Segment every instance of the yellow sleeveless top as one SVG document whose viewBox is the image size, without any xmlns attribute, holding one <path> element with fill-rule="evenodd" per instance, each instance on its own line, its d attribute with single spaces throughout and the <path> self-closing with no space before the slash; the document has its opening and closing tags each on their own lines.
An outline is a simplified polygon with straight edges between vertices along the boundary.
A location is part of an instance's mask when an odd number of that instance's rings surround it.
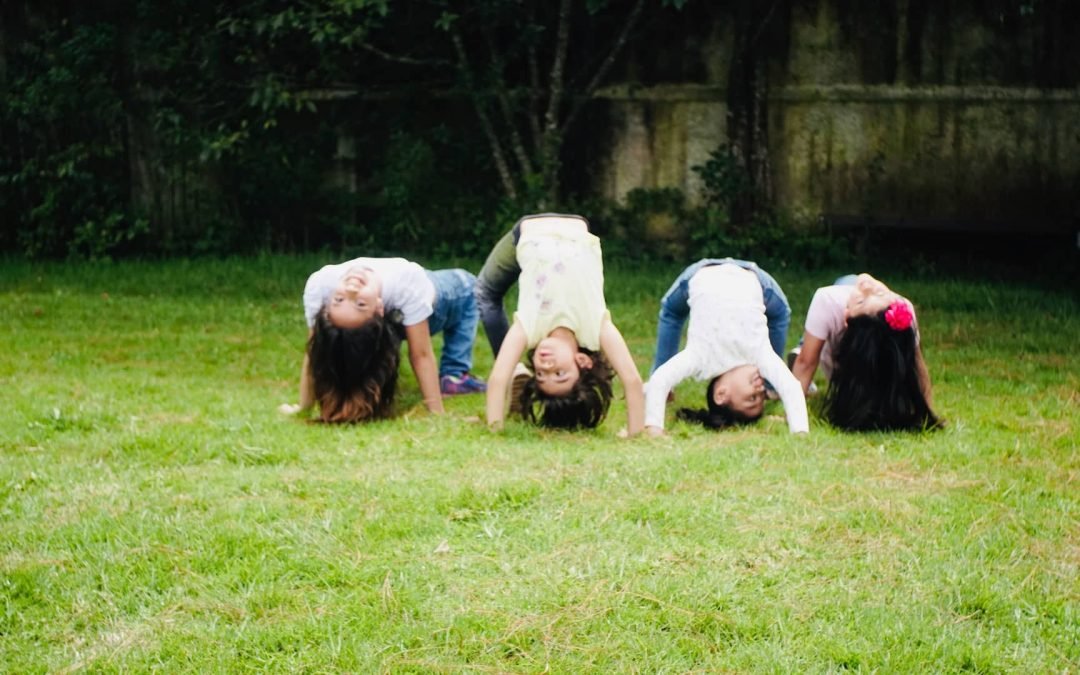
<svg viewBox="0 0 1080 675">
<path fill-rule="evenodd" d="M 601 325 L 610 318 L 604 298 L 602 253 L 599 239 L 591 233 L 575 228 L 562 228 L 557 217 L 530 220 L 517 245 L 517 257 L 520 268 L 518 308 L 515 317 L 525 330 L 528 348 L 533 347 L 556 328 L 564 327 L 573 331 L 580 346 L 595 351 L 599 351 Z"/>
</svg>

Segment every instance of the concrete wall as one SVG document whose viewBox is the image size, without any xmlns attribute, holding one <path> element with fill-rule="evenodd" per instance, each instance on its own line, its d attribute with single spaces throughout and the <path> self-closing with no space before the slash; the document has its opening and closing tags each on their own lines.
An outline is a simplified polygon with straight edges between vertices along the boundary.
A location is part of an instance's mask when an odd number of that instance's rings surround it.
<svg viewBox="0 0 1080 675">
<path fill-rule="evenodd" d="M 798 205 L 819 214 L 869 216 L 888 222 L 931 225 L 940 220 L 960 227 L 1001 227 L 1007 229 L 1067 229 L 1072 218 L 1080 217 L 1080 93 L 981 87 L 918 88 L 841 86 L 824 88 L 787 88 L 776 92 L 771 108 L 771 150 L 774 158 L 776 194 L 781 203 Z"/>
<path fill-rule="evenodd" d="M 723 91 L 713 87 L 694 85 L 674 85 L 635 91 L 625 87 L 606 90 L 604 96 L 613 100 L 610 109 L 610 149 L 600 171 L 598 191 L 606 197 L 622 198 L 631 190 L 639 188 L 679 187 L 693 197 L 700 192 L 700 180 L 691 167 L 705 163 L 711 151 L 726 141 L 726 107 Z"/>
<path fill-rule="evenodd" d="M 1058 30 L 1053 16 L 1036 17 L 1040 21 L 1004 29 L 983 2 L 948 2 L 949 12 L 903 0 L 876 3 L 895 10 L 868 33 L 874 15 L 858 15 L 845 0 L 802 0 L 789 8 L 784 57 L 771 65 L 767 98 L 769 147 L 776 198 L 787 209 L 845 219 L 873 219 L 880 224 L 1019 230 L 1072 230 L 1080 218 L 1080 89 L 1076 74 L 1061 66 L 1062 54 L 1047 51 L 1047 32 Z M 609 138 L 595 188 L 605 196 L 620 199 L 633 188 L 679 187 L 694 200 L 702 188 L 693 168 L 726 140 L 725 66 L 730 44 L 721 28 L 703 30 L 701 60 L 709 64 L 705 82 L 658 83 L 645 87 L 617 85 L 600 92 L 610 111 Z M 1045 77 L 1057 78 L 1056 86 L 1034 86 Z M 1076 24 L 1075 11 L 1058 23 Z"/>
</svg>

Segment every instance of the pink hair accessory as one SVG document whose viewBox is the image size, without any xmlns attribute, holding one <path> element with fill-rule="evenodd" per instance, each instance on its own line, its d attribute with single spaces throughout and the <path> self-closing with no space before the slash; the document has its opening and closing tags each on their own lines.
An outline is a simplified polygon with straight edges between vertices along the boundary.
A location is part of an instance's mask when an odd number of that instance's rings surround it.
<svg viewBox="0 0 1080 675">
<path fill-rule="evenodd" d="M 911 327 L 914 320 L 914 313 L 912 305 L 905 299 L 900 298 L 893 301 L 886 310 L 884 314 L 885 321 L 893 330 L 900 331 L 906 330 Z"/>
</svg>

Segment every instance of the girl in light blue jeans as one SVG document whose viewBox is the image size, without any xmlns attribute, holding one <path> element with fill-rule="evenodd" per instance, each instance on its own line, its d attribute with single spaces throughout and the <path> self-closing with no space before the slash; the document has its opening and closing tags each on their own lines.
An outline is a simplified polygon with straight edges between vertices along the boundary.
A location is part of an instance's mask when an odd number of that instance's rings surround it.
<svg viewBox="0 0 1080 675">
<path fill-rule="evenodd" d="M 733 264 L 754 272 L 757 276 L 762 288 L 770 344 L 778 356 L 783 356 L 788 331 L 790 324 L 791 311 L 786 296 L 773 277 L 752 262 L 728 258 L 709 258 L 699 260 L 686 268 L 678 277 L 661 300 L 656 353 L 653 368 L 653 372 L 678 352 L 681 333 L 690 312 L 689 303 L 689 281 L 702 267 L 724 264 Z"/>
<path fill-rule="evenodd" d="M 772 277 L 753 262 L 724 258 L 701 260 L 687 267 L 676 279 L 661 301 L 655 362 L 646 389 L 646 429 L 653 435 L 663 433 L 665 403 L 675 385 L 688 378 L 706 381 L 706 410 L 681 409 L 678 417 L 716 428 L 753 422 L 762 416 L 766 399 L 778 396 L 784 403 L 789 429 L 794 433 L 805 433 L 808 429 L 805 399 L 798 382 L 787 369 L 782 359 L 790 318 L 790 309 L 783 291 Z M 681 332 L 689 319 L 686 347 L 679 352 Z"/>
<path fill-rule="evenodd" d="M 462 269 L 430 271 L 404 258 L 360 258 L 324 266 L 308 277 L 303 294 L 303 306 L 310 333 L 301 372 L 298 404 L 284 404 L 278 409 L 285 414 L 298 414 L 318 405 L 320 419 L 325 422 L 357 422 L 391 415 L 397 382 L 400 341 L 406 340 L 410 362 L 426 406 L 434 414 L 445 412 L 441 396 L 485 391 L 485 383 L 470 374 L 472 348 L 478 317 L 474 294 L 475 276 Z M 432 334 L 444 333 L 444 351 L 437 367 L 432 346 Z"/>
</svg>

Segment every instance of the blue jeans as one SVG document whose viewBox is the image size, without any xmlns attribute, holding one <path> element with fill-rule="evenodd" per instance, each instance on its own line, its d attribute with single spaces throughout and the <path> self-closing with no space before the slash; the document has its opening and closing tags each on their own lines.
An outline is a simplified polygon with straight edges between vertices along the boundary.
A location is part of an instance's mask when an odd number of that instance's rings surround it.
<svg viewBox="0 0 1080 675">
<path fill-rule="evenodd" d="M 443 333 L 443 346 L 439 369 L 439 376 L 450 375 L 459 376 L 470 371 L 472 364 L 472 352 L 479 315 L 475 296 L 476 276 L 462 269 L 426 271 L 436 290 L 433 313 L 428 319 L 430 334 Z"/>
<path fill-rule="evenodd" d="M 504 306 L 504 299 L 511 286 L 516 283 L 520 274 L 520 267 L 517 261 L 516 248 L 520 235 L 521 223 L 527 219 L 539 216 L 566 215 L 568 214 L 543 213 L 524 216 L 498 241 L 489 254 L 478 276 L 476 286 L 476 297 L 480 315 L 493 355 L 497 356 L 502 343 L 509 329 L 509 322 Z M 588 228 L 588 221 L 580 216 L 569 216 L 582 219 Z"/>
<path fill-rule="evenodd" d="M 782 358 L 789 328 L 791 312 L 786 296 L 774 278 L 752 262 L 727 258 L 717 259 L 702 259 L 689 266 L 680 274 L 661 300 L 656 354 L 652 371 L 656 370 L 678 352 L 682 329 L 689 315 L 689 281 L 701 268 L 712 265 L 731 263 L 756 273 L 762 289 L 770 343 L 774 351 Z"/>
</svg>

